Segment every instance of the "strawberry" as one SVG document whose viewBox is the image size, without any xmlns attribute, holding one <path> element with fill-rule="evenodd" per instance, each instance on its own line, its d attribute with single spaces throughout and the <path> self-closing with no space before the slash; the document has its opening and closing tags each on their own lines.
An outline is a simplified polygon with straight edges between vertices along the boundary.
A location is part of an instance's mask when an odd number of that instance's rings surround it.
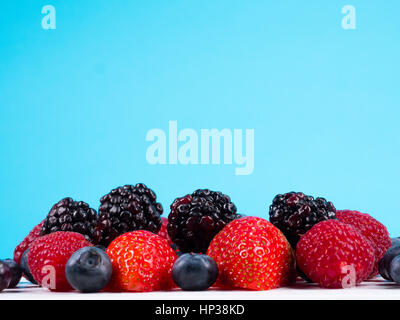
<svg viewBox="0 0 400 320">
<path fill-rule="evenodd" d="M 29 269 L 37 283 L 49 288 L 51 291 L 68 291 L 72 289 L 67 280 L 65 274 L 65 267 L 68 260 L 72 254 L 81 248 L 93 245 L 88 242 L 82 234 L 73 232 L 65 232 L 59 231 L 38 238 L 30 245 L 28 256 L 28 263 Z"/>
<path fill-rule="evenodd" d="M 336 220 L 328 220 L 315 225 L 304 235 L 300 239 L 296 248 L 296 254 L 298 266 L 305 274 L 309 278 L 314 282 L 325 288 L 342 288 L 354 286 L 367 278 L 371 272 L 375 261 L 374 252 L 373 248 L 368 240 L 363 236 L 352 226 Z"/>
<path fill-rule="evenodd" d="M 373 270 L 369 276 L 370 279 L 378 274 L 378 266 L 379 262 L 383 257 L 386 251 L 390 248 L 391 244 L 391 240 L 388 232 L 385 226 L 381 223 L 368 214 L 350 210 L 337 210 L 337 216 L 338 220 L 342 222 L 353 226 L 370 242 L 374 249 L 375 257 L 375 264 Z"/>
<path fill-rule="evenodd" d="M 207 254 L 213 258 L 217 263 L 220 272 L 218 285 L 234 287 L 255 290 L 266 290 L 276 288 L 287 284 L 294 279 L 295 273 L 293 252 L 289 243 L 281 231 L 265 219 L 254 217 L 246 217 L 234 221 L 225 226 L 215 237 L 212 241 L 208 249 Z"/>
<path fill-rule="evenodd" d="M 29 248 L 30 244 L 40 236 L 41 229 L 43 224 L 43 220 L 42 222 L 34 227 L 30 232 L 16 248 L 15 247 L 14 254 L 14 261 L 15 261 L 19 264 L 20 264 L 23 253 Z"/>
<path fill-rule="evenodd" d="M 172 267 L 177 257 L 176 254 L 170 246 L 167 240 L 155 234 L 148 231 L 141 230 L 123 234 L 112 241 L 106 251 L 112 261 L 113 269 L 113 273 L 109 289 L 113 291 L 130 291 L 145 292 L 161 290 L 168 290 L 174 287 L 172 276 Z"/>
</svg>

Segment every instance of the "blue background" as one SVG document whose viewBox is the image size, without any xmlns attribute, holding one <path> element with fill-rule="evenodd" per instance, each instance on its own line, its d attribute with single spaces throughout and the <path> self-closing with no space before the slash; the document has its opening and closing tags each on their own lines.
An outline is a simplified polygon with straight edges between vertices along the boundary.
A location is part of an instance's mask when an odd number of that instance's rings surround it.
<svg viewBox="0 0 400 320">
<path fill-rule="evenodd" d="M 0 3 L 0 257 L 11 257 L 15 246 L 48 212 L 51 206 L 65 196 L 87 201 L 97 209 L 100 197 L 119 185 L 142 182 L 154 189 L 166 209 L 173 200 L 200 187 L 206 187 L 229 194 L 241 213 L 267 218 L 269 205 L 275 194 L 293 190 L 326 197 L 338 208 L 350 208 L 370 213 L 387 225 L 392 235 L 400 235 L 398 212 L 400 145 L 399 65 L 400 2 L 395 0 L 307 1 L 253 1 L 221 0 L 193 1 L 177 0 L 117 1 L 5 0 Z M 145 141 L 146 132 L 155 127 L 167 131 L 169 120 L 177 120 L 179 129 L 192 128 L 198 131 L 203 128 L 255 129 L 255 170 L 251 176 L 234 176 L 234 165 L 165 165 L 151 166 L 145 161 L 146 150 L 150 143 Z M 357 30 L 343 30 L 341 8 L 349 3 L 357 8 Z M 49 3 L 57 9 L 57 30 L 43 30 L 41 8 Z"/>
</svg>

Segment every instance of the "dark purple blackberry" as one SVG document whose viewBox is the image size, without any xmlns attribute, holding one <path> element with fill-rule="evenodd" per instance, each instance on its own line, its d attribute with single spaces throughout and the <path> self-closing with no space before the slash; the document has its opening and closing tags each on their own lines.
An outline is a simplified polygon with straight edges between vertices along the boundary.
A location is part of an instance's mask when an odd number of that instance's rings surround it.
<svg viewBox="0 0 400 320">
<path fill-rule="evenodd" d="M 315 199 L 302 193 L 289 192 L 291 193 L 280 194 L 275 197 L 269 211 L 270 218 L 270 222 L 282 231 L 294 249 L 296 249 L 297 243 L 302 235 L 303 235 L 316 224 L 319 222 L 331 219 L 336 219 L 336 210 L 332 203 L 324 199 L 319 197 Z"/>
<path fill-rule="evenodd" d="M 75 201 L 70 198 L 64 198 L 53 206 L 47 216 L 43 223 L 40 234 L 41 236 L 58 231 L 71 231 L 83 234 L 88 241 L 92 241 L 94 229 L 97 224 L 97 214 L 94 209 L 90 208 L 88 204 L 82 201 Z"/>
<path fill-rule="evenodd" d="M 168 233 L 172 241 L 179 247 L 180 251 L 184 253 L 189 252 L 202 253 L 206 253 L 208 247 L 211 241 L 218 232 L 228 223 L 238 218 L 236 206 L 231 202 L 230 197 L 219 192 L 211 191 L 207 189 L 199 189 L 192 194 L 176 199 L 171 206 L 171 211 L 168 218 L 169 222 L 167 226 Z"/>
<path fill-rule="evenodd" d="M 154 192 L 143 184 L 137 184 L 136 186 L 128 185 L 114 189 L 108 194 L 102 197 L 100 201 L 98 225 L 95 229 L 94 242 L 96 244 L 102 245 L 107 247 L 116 237 L 127 232 L 138 230 L 147 230 L 157 234 L 161 227 L 162 221 L 160 216 L 163 211 L 162 205 L 156 202 L 156 196 Z"/>
</svg>

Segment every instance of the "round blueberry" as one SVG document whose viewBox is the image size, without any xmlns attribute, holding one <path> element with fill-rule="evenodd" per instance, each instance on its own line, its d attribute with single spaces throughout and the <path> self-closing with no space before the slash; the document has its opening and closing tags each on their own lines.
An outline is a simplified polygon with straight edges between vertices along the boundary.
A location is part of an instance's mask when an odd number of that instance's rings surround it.
<svg viewBox="0 0 400 320">
<path fill-rule="evenodd" d="M 216 262 L 210 257 L 204 254 L 190 253 L 185 253 L 178 257 L 172 268 L 172 276 L 174 281 L 181 289 L 189 291 L 195 291 L 206 290 L 214 284 L 218 276 L 218 268 Z"/>
<path fill-rule="evenodd" d="M 7 288 L 8 288 L 12 278 L 12 273 L 8 265 L 4 262 L 0 262 L 0 291 L 2 291 Z"/>
<path fill-rule="evenodd" d="M 384 259 L 381 259 L 379 262 L 378 267 L 379 273 L 385 280 L 392 281 L 389 274 L 388 275 L 388 271 L 387 271 L 384 263 Z"/>
<path fill-rule="evenodd" d="M 400 255 L 400 246 L 392 246 L 392 247 L 388 249 L 383 258 L 381 263 L 380 270 L 381 276 L 390 281 L 393 281 L 390 276 L 389 269 L 390 271 L 390 264 L 394 258 L 395 257 L 399 255 Z"/>
<path fill-rule="evenodd" d="M 22 270 L 21 268 L 14 260 L 10 259 L 6 259 L 2 261 L 2 262 L 6 263 L 10 269 L 11 273 L 12 273 L 12 277 L 8 288 L 12 288 L 16 287 L 20 280 L 22 276 Z"/>
<path fill-rule="evenodd" d="M 399 284 L 400 284 L 400 255 L 394 257 L 391 262 L 390 264 L 389 271 L 390 278 L 395 282 Z"/>
<path fill-rule="evenodd" d="M 104 288 L 110 280 L 112 273 L 112 264 L 110 259 L 104 250 L 96 247 L 84 247 L 72 254 L 66 265 L 65 271 L 67 280 L 72 287 L 77 290 L 84 293 L 97 292 Z"/>
<path fill-rule="evenodd" d="M 400 238 L 398 237 L 394 238 L 391 238 L 391 247 L 398 246 L 400 246 Z"/>
<path fill-rule="evenodd" d="M 21 258 L 20 265 L 25 278 L 33 284 L 37 284 L 37 283 L 33 277 L 29 269 L 27 260 L 29 251 L 29 249 L 28 249 L 26 250 L 25 250 Z"/>
</svg>

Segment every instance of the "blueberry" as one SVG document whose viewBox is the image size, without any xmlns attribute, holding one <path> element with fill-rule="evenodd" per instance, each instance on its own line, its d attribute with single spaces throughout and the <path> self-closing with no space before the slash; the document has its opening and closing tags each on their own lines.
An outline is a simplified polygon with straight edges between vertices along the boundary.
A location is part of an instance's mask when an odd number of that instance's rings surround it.
<svg viewBox="0 0 400 320">
<path fill-rule="evenodd" d="M 107 248 L 104 246 L 100 245 L 96 245 L 95 247 L 100 249 L 104 251 L 106 251 Z"/>
<path fill-rule="evenodd" d="M 12 277 L 9 285 L 8 288 L 12 288 L 16 287 L 20 280 L 22 276 L 22 270 L 21 268 L 14 260 L 10 259 L 6 259 L 2 261 L 2 262 L 6 263 L 10 269 L 11 273 L 12 273 Z"/>
<path fill-rule="evenodd" d="M 112 273 L 112 263 L 105 251 L 100 248 L 94 247 L 84 247 L 72 254 L 67 263 L 65 269 L 66 277 L 70 285 L 75 289 L 81 292 L 87 293 L 100 291 L 102 289 L 107 285 L 110 280 Z"/>
<path fill-rule="evenodd" d="M 7 288 L 8 288 L 12 278 L 12 273 L 8 265 L 4 262 L 0 262 L 0 291 L 2 291 Z"/>
<path fill-rule="evenodd" d="M 29 269 L 27 260 L 29 251 L 29 249 L 26 249 L 21 258 L 20 265 L 24 275 L 27 280 L 34 284 L 38 284 L 37 283 L 33 277 Z"/>
<path fill-rule="evenodd" d="M 392 242 L 391 246 L 393 247 L 396 246 L 400 246 L 400 238 L 398 237 L 394 238 L 391 238 L 391 242 Z"/>
<path fill-rule="evenodd" d="M 389 274 L 392 280 L 397 283 L 400 284 L 400 255 L 399 255 L 395 257 L 394 257 L 391 262 L 389 268 Z"/>
<path fill-rule="evenodd" d="M 191 291 L 195 291 L 206 290 L 214 284 L 218 276 L 218 268 L 216 262 L 210 257 L 204 254 L 190 253 L 185 253 L 178 257 L 172 268 L 172 276 L 175 283 L 184 290 Z"/>
<path fill-rule="evenodd" d="M 379 273 L 385 280 L 392 281 L 384 265 L 384 259 L 381 259 L 379 262 L 378 267 Z"/>
<path fill-rule="evenodd" d="M 392 247 L 388 249 L 383 258 L 380 262 L 379 265 L 380 273 L 382 277 L 390 281 L 393 281 L 389 273 L 390 268 L 390 264 L 394 258 L 395 257 L 399 255 L 400 255 L 400 246 L 392 246 Z"/>
</svg>

